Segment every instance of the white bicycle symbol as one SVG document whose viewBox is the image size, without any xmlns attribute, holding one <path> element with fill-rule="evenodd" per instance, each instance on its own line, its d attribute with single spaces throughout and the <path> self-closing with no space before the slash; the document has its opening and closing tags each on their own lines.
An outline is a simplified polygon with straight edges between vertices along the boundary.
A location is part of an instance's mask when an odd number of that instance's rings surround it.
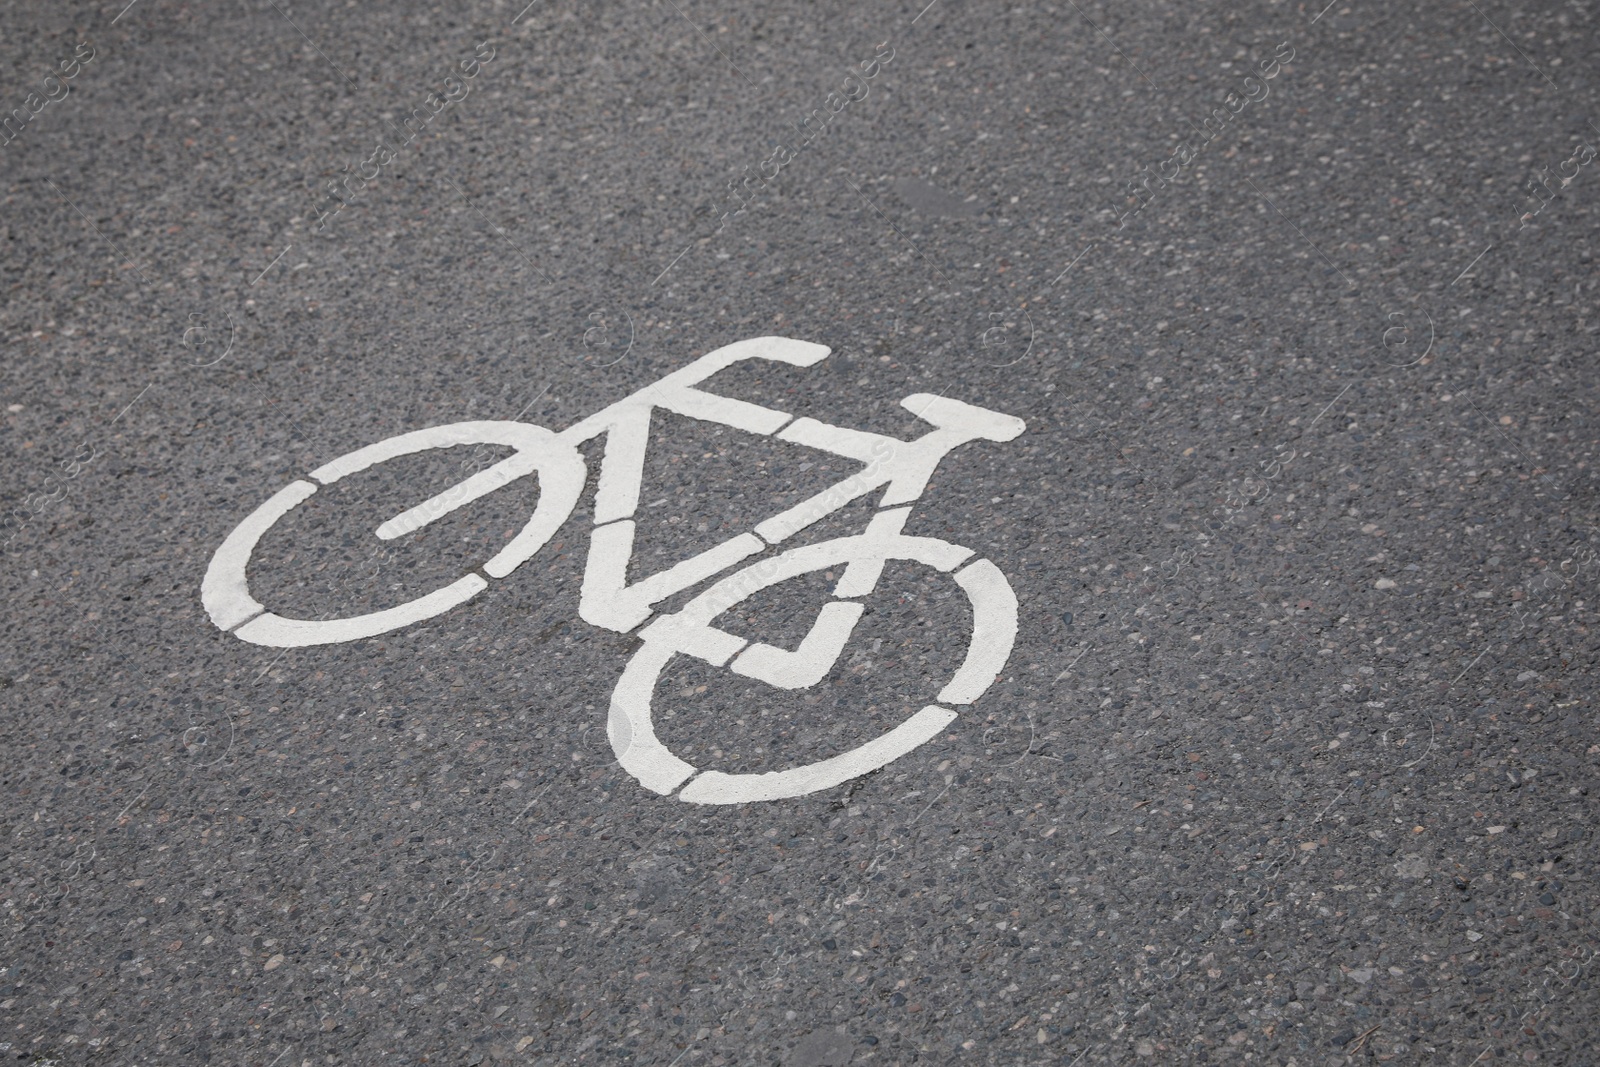
<svg viewBox="0 0 1600 1067">
<path fill-rule="evenodd" d="M 1002 571 L 964 546 L 901 533 L 912 508 L 944 455 L 970 440 L 1011 441 L 1026 428 L 1019 419 L 947 398 L 915 393 L 900 403 L 936 429 L 912 441 L 847 429 L 703 391 L 695 386 L 738 361 L 759 357 L 806 368 L 827 357 L 829 347 L 787 338 L 763 336 L 722 347 L 558 433 L 512 420 L 459 422 L 401 434 L 346 454 L 281 489 L 239 524 L 216 551 L 202 585 L 202 601 L 215 625 L 252 644 L 288 648 L 366 639 L 437 616 L 472 598 L 531 558 L 571 516 L 588 478 L 579 445 L 606 434 L 595 500 L 595 522 L 580 595 L 579 617 L 616 633 L 632 631 L 651 618 L 655 604 L 756 556 L 875 489 L 884 492 L 864 532 L 794 548 L 731 572 L 673 613 L 660 615 L 637 632 L 643 643 L 625 667 L 611 700 L 607 732 L 618 762 L 648 789 L 692 803 L 727 804 L 807 795 L 873 771 L 935 737 L 958 714 L 940 705 L 970 705 L 993 683 L 1008 659 L 1017 631 L 1017 600 Z M 893 729 L 842 754 L 799 767 L 764 773 L 701 772 L 669 751 L 655 734 L 651 706 L 656 681 L 673 657 L 684 654 L 785 691 L 819 684 L 838 661 L 888 560 L 914 561 L 952 575 L 971 604 L 973 633 L 964 661 L 932 702 Z M 320 488 L 394 458 L 431 449 L 480 444 L 511 446 L 515 453 L 377 527 L 378 539 L 396 539 L 532 472 L 539 475 L 539 500 L 526 526 L 502 550 L 449 585 L 401 605 L 353 617 L 317 620 L 291 619 L 270 612 L 248 591 L 247 566 L 262 535 Z M 862 462 L 864 469 L 744 532 L 667 569 L 627 585 L 651 416 L 655 408 L 761 435 L 769 435 Z M 843 572 L 809 634 L 791 651 L 737 637 L 712 624 L 720 614 L 778 582 L 841 565 Z"/>
</svg>

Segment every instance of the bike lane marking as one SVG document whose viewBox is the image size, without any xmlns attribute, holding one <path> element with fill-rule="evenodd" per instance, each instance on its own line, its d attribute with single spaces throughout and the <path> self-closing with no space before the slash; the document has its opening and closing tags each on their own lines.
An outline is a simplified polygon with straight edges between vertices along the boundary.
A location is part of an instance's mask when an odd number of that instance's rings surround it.
<svg viewBox="0 0 1600 1067">
<path fill-rule="evenodd" d="M 202 585 L 202 600 L 217 626 L 249 642 L 287 648 L 352 641 L 381 634 L 443 613 L 471 598 L 530 558 L 570 517 L 589 477 L 578 443 L 607 435 L 597 485 L 596 516 L 580 599 L 581 619 L 623 633 L 648 620 L 655 603 L 731 568 L 868 491 L 884 488 L 883 500 L 863 533 L 796 548 L 728 574 L 675 613 L 659 618 L 639 634 L 644 645 L 631 657 L 613 693 L 606 731 L 620 765 L 649 789 L 664 795 L 687 785 L 679 799 L 693 803 L 731 803 L 805 795 L 871 772 L 935 737 L 958 713 L 932 703 L 887 732 L 844 753 L 787 770 L 751 774 L 703 773 L 675 755 L 656 737 L 651 706 L 656 682 L 668 662 L 680 652 L 782 690 L 808 689 L 826 677 L 852 635 L 889 558 L 921 563 L 953 576 L 972 606 L 973 630 L 966 657 L 936 699 L 953 704 L 972 704 L 994 682 L 1009 658 L 1017 632 L 1017 599 L 1002 571 L 967 547 L 901 533 L 914 503 L 945 454 L 972 440 L 1010 441 L 1025 430 L 1022 420 L 938 396 L 912 394 L 901 403 L 935 428 L 910 442 L 837 427 L 693 388 L 722 368 L 756 356 L 808 367 L 828 355 L 828 347 L 785 338 L 760 337 L 722 347 L 559 433 L 517 422 L 460 422 L 397 435 L 337 458 L 281 490 L 244 519 L 218 549 Z M 270 613 L 249 594 L 246 565 L 265 532 L 321 487 L 404 455 L 469 443 L 510 445 L 516 453 L 378 526 L 376 537 L 391 541 L 529 473 L 540 473 L 541 495 L 521 535 L 482 566 L 430 594 L 385 610 L 342 619 L 294 620 Z M 626 585 L 652 413 L 657 407 L 764 436 L 789 426 L 780 436 L 868 464 L 864 470 L 759 526 L 658 574 Z M 754 643 L 711 625 L 719 614 L 769 586 L 836 564 L 844 565 L 833 594 L 795 650 Z"/>
</svg>

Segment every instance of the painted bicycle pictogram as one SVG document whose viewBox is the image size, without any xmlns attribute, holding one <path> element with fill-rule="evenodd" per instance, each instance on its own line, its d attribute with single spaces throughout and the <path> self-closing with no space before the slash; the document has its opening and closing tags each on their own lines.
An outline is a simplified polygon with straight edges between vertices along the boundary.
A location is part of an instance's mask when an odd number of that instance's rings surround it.
<svg viewBox="0 0 1600 1067">
<path fill-rule="evenodd" d="M 787 338 L 762 336 L 720 348 L 560 432 L 514 421 L 469 421 L 404 433 L 348 453 L 284 487 L 238 524 L 215 553 L 202 585 L 202 600 L 215 626 L 253 644 L 287 648 L 356 641 L 420 622 L 458 607 L 528 561 L 572 515 L 589 475 L 578 446 L 604 435 L 592 533 L 580 595 L 579 616 L 590 624 L 617 632 L 636 632 L 642 643 L 625 667 L 611 698 L 607 733 L 619 764 L 648 789 L 692 803 L 725 804 L 807 795 L 873 771 L 932 739 L 958 716 L 950 707 L 975 702 L 1005 667 L 1017 632 L 1017 598 L 1000 568 L 966 547 L 901 531 L 943 456 L 970 441 L 1010 442 L 1025 430 L 1022 420 L 942 396 L 912 394 L 900 403 L 934 429 L 910 441 L 828 424 L 705 391 L 696 386 L 738 361 L 759 358 L 808 368 L 827 357 L 827 346 Z M 686 656 L 786 691 L 820 684 L 840 658 L 889 560 L 915 562 L 952 576 L 972 606 L 972 633 L 964 659 L 931 703 L 883 734 L 841 754 L 798 767 L 763 773 L 703 772 L 672 753 L 656 736 L 651 707 L 655 684 L 673 657 Z M 510 446 L 513 454 L 376 527 L 380 540 L 398 539 L 497 489 L 537 472 L 539 497 L 526 526 L 492 557 L 444 587 L 395 607 L 351 617 L 313 620 L 287 618 L 270 611 L 250 594 L 246 569 L 262 535 L 320 489 L 390 459 L 438 448 L 485 444 Z M 865 464 L 861 470 L 742 533 L 658 573 L 627 583 L 652 413 L 657 409 L 821 450 Z M 795 577 L 842 566 L 831 597 L 798 647 L 789 650 L 739 637 L 715 626 L 716 617 L 760 591 Z M 739 566 L 877 489 L 877 509 L 861 533 L 805 545 Z M 655 614 L 655 604 L 723 575 L 674 613 Z"/>
</svg>

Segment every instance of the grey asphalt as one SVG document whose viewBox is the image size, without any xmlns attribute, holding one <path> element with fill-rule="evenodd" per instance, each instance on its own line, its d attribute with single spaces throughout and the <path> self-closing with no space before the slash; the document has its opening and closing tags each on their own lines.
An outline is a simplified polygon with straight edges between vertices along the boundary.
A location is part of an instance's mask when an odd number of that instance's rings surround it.
<svg viewBox="0 0 1600 1067">
<path fill-rule="evenodd" d="M 1 218 L 0 527 L 0 1058 L 25 1065 L 690 1064 L 1591 1064 L 1599 1060 L 1596 855 L 1597 317 L 1596 8 L 1527 2 L 1055 4 L 482 0 L 461 4 L 12 2 L 0 12 Z M 549 547 L 478 599 L 424 624 L 356 643 L 287 650 L 252 646 L 212 626 L 198 595 L 212 552 L 271 493 L 337 455 L 411 429 L 478 418 L 564 427 L 726 343 L 770 333 L 833 346 L 815 368 L 742 365 L 715 378 L 715 390 L 834 423 L 911 437 L 907 393 L 939 393 L 1025 419 L 1016 442 L 967 444 L 946 458 L 906 529 L 970 546 L 1006 573 L 1021 603 L 1018 639 L 1001 679 L 938 738 L 865 778 L 804 798 L 713 808 L 652 795 L 616 764 L 604 727 L 608 698 L 637 642 L 577 618 L 594 487 Z M 702 765 L 761 770 L 823 758 L 884 730 L 949 676 L 971 628 L 950 578 L 894 562 L 841 663 L 819 687 L 787 694 L 681 659 L 656 687 L 663 739 Z M 401 542 L 378 542 L 372 528 L 487 461 L 461 449 L 396 462 L 326 493 L 263 540 L 251 588 L 285 615 L 342 617 L 409 600 L 474 566 L 532 511 L 535 489 L 506 489 Z M 829 455 L 659 415 L 647 463 L 636 565 L 683 559 L 843 476 Z M 749 602 L 751 634 L 780 645 L 803 636 L 827 590 L 801 578 Z M 854 505 L 804 538 L 859 531 L 869 509 Z"/>
</svg>

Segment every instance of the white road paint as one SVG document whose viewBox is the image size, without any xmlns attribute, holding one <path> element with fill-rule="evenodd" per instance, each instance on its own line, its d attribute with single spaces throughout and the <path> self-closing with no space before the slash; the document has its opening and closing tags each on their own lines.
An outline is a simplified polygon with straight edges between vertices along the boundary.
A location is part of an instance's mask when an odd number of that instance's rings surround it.
<svg viewBox="0 0 1600 1067">
<path fill-rule="evenodd" d="M 795 650 L 788 651 L 763 643 L 749 645 L 729 667 L 735 673 L 763 681 L 777 688 L 791 690 L 808 688 L 822 681 L 841 654 L 865 608 L 861 603 L 836 601 L 825 605 L 809 632 Z"/>
<path fill-rule="evenodd" d="M 862 535 L 832 539 L 792 550 L 727 576 L 672 615 L 662 616 L 639 634 L 645 645 L 633 656 L 612 697 L 607 731 L 619 763 L 649 789 L 666 796 L 690 779 L 698 769 L 669 751 L 655 734 L 652 701 L 657 680 L 675 655 L 689 655 L 781 689 L 803 688 L 820 682 L 834 665 L 863 609 L 861 603 L 830 601 L 801 645 L 791 652 L 745 641 L 714 626 L 712 620 L 757 592 L 798 576 L 844 565 L 843 586 L 851 568 L 868 561 L 880 572 L 886 559 L 910 560 L 947 573 L 971 556 L 970 550 L 941 540 L 870 530 Z M 936 736 L 957 714 L 931 705 L 888 732 L 836 757 L 777 772 L 738 774 L 709 771 L 694 779 L 678 796 L 689 803 L 722 804 L 801 796 L 876 770 Z M 1016 598 L 1001 572 L 987 560 L 978 560 L 954 577 L 971 602 L 975 637 L 965 662 L 939 698 L 952 703 L 972 703 L 986 690 L 1009 655 L 1016 632 Z"/>
<path fill-rule="evenodd" d="M 957 717 L 956 713 L 930 704 L 895 729 L 849 752 L 802 767 L 763 774 L 730 774 L 712 770 L 696 778 L 678 796 L 683 801 L 702 804 L 733 804 L 796 797 L 837 786 L 850 779 L 883 766 L 935 737 Z"/>
<path fill-rule="evenodd" d="M 962 666 L 938 696 L 937 700 L 957 704 L 969 704 L 976 701 L 1003 669 L 1018 631 L 1018 604 L 1013 590 L 1002 572 L 989 560 L 981 559 L 955 573 L 955 579 L 975 605 L 973 638 Z M 987 609 L 980 615 L 975 607 L 982 602 Z"/>
<path fill-rule="evenodd" d="M 379 635 L 442 613 L 461 604 L 487 588 L 488 582 L 476 573 L 469 573 L 448 586 L 422 597 L 392 608 L 357 616 L 326 620 L 300 620 L 285 618 L 272 613 L 263 614 L 240 627 L 234 635 L 251 643 L 275 647 L 305 647 L 358 640 Z"/>
<path fill-rule="evenodd" d="M 295 481 L 266 501 L 232 531 L 214 555 L 202 582 L 201 595 L 203 604 L 215 625 L 226 631 L 265 611 L 264 607 L 249 594 L 246 573 L 247 564 L 256 545 L 267 530 L 285 514 L 317 491 L 317 486 L 307 481 Z"/>
<path fill-rule="evenodd" d="M 515 454 L 376 528 L 377 537 L 386 541 L 416 530 L 483 495 L 537 471 L 540 478 L 540 499 L 525 528 L 482 567 L 492 577 L 502 578 L 538 551 L 570 515 L 586 482 L 582 455 L 544 428 L 516 422 L 480 421 L 449 424 L 400 435 L 351 452 L 311 472 L 311 479 L 326 486 L 388 460 L 428 450 L 470 444 L 497 444 L 517 448 Z M 303 647 L 369 638 L 443 614 L 481 592 L 489 584 L 481 575 L 469 572 L 447 586 L 396 607 L 352 617 L 324 620 L 294 620 L 269 612 L 249 593 L 246 570 L 249 558 L 264 532 L 317 490 L 315 485 L 300 480 L 273 497 L 237 528 L 216 553 L 202 585 L 202 600 L 216 625 L 251 643 L 275 647 Z"/>
<path fill-rule="evenodd" d="M 767 546 L 755 535 L 747 532 L 628 587 L 623 581 L 631 556 L 636 523 L 624 520 L 594 530 L 580 597 L 580 617 L 588 623 L 624 633 L 649 617 L 656 602 L 690 587 L 763 550 Z"/>
<path fill-rule="evenodd" d="M 974 632 L 965 660 L 936 699 L 957 706 L 977 700 L 1004 668 L 1017 633 L 1017 600 L 1001 570 L 963 546 L 902 534 L 911 509 L 946 453 L 972 440 L 1008 442 L 1024 431 L 1022 420 L 942 396 L 914 393 L 901 404 L 935 428 L 912 441 L 832 425 L 704 391 L 697 386 L 736 362 L 757 358 L 808 367 L 828 356 L 828 347 L 787 338 L 762 337 L 725 345 L 560 432 L 512 421 L 461 422 L 402 434 L 346 454 L 282 489 L 243 520 L 218 548 L 201 586 L 202 601 L 215 625 L 250 643 L 286 648 L 361 640 L 433 618 L 463 603 L 531 558 L 572 515 L 588 476 L 578 445 L 605 436 L 596 493 L 595 522 L 579 602 L 583 620 L 622 633 L 640 626 L 641 647 L 630 660 L 613 694 L 607 732 L 620 763 L 648 789 L 693 803 L 724 804 L 806 795 L 879 768 L 934 737 L 957 713 L 931 704 L 885 734 L 836 757 L 762 775 L 700 772 L 665 748 L 655 734 L 651 705 L 655 683 L 672 657 L 685 654 L 780 689 L 802 689 L 820 683 L 838 661 L 889 559 L 914 561 L 953 575 L 972 603 Z M 262 536 L 296 507 L 323 487 L 399 456 L 467 444 L 497 444 L 515 449 L 512 455 L 381 524 L 374 533 L 382 540 L 399 539 L 496 490 L 537 472 L 540 498 L 526 526 L 497 554 L 444 587 L 390 609 L 339 619 L 292 619 L 269 612 L 249 591 L 247 567 Z M 863 469 L 779 514 L 664 571 L 627 583 L 652 415 L 657 408 L 763 436 L 771 435 L 861 462 Z M 748 641 L 712 626 L 714 617 L 759 591 L 803 574 L 842 565 L 833 596 L 798 647 L 790 650 Z M 837 538 L 757 560 L 722 578 L 675 613 L 649 621 L 656 604 L 733 568 L 876 489 L 882 491 L 878 510 L 861 535 Z"/>
</svg>

